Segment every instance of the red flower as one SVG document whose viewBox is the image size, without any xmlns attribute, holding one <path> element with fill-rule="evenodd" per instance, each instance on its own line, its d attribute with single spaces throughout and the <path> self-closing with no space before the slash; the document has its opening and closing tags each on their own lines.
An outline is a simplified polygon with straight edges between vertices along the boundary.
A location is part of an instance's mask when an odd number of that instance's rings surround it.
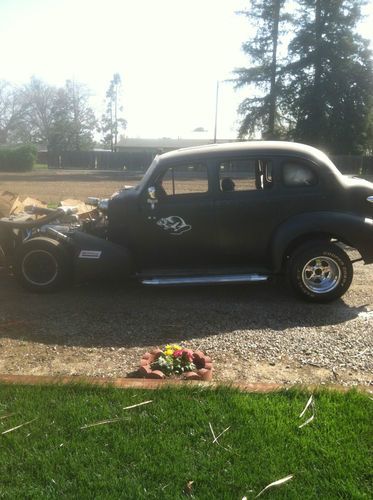
<svg viewBox="0 0 373 500">
<path fill-rule="evenodd" d="M 174 351 L 173 355 L 175 358 L 182 357 L 183 353 L 183 350 L 177 350 L 175 351 Z"/>
</svg>

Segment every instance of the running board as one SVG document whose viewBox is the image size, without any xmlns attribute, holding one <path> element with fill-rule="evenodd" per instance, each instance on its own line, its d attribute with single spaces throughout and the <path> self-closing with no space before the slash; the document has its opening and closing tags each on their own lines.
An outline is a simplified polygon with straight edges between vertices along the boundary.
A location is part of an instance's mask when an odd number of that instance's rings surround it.
<svg viewBox="0 0 373 500">
<path fill-rule="evenodd" d="M 194 276 L 185 276 L 179 277 L 175 276 L 163 277 L 157 277 L 142 279 L 141 283 L 145 285 L 156 286 L 189 285 L 229 284 L 235 284 L 267 281 L 270 277 L 268 275 L 252 274 L 238 274 L 236 275 L 216 275 Z"/>
</svg>

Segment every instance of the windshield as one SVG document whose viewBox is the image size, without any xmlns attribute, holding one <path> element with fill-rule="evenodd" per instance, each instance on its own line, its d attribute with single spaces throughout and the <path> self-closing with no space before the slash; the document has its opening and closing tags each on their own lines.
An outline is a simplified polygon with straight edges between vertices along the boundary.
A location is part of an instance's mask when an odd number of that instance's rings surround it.
<svg viewBox="0 0 373 500">
<path fill-rule="evenodd" d="M 159 155 L 156 155 L 151 164 L 145 173 L 138 185 L 138 189 L 142 189 L 143 186 L 147 184 L 149 179 L 154 171 L 159 161 Z"/>
</svg>

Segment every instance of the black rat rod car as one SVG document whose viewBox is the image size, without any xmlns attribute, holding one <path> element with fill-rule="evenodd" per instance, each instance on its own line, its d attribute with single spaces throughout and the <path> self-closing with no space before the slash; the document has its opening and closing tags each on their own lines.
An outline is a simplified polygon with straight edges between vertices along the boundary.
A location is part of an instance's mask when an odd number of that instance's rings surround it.
<svg viewBox="0 0 373 500">
<path fill-rule="evenodd" d="M 83 281 L 92 276 L 134 277 L 147 285 L 169 285 L 243 283 L 265 281 L 276 275 L 287 275 L 292 286 L 304 298 L 315 301 L 328 301 L 342 296 L 350 286 L 353 275 L 353 263 L 346 252 L 346 246 L 356 249 L 366 264 L 373 263 L 373 182 L 343 176 L 325 154 L 309 146 L 283 142 L 243 142 L 182 149 L 157 156 L 138 185 L 124 188 L 107 200 L 97 200 L 97 214 L 84 222 L 57 209 L 35 221 L 21 222 L 5 220 L 0 222 L 0 240 L 3 251 L 20 283 L 33 291 L 49 291 L 57 289 L 71 280 Z"/>
</svg>

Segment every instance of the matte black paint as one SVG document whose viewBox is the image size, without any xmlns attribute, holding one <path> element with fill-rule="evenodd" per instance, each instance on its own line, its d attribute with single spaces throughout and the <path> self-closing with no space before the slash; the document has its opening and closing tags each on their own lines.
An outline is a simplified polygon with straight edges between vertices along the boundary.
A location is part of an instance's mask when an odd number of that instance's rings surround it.
<svg viewBox="0 0 373 500">
<path fill-rule="evenodd" d="M 373 194 L 373 184 L 360 179 L 346 179 L 324 154 L 309 146 L 280 142 L 248 142 L 192 148 L 172 152 L 157 157 L 137 188 L 120 193 L 109 202 L 109 238 L 129 249 L 138 272 L 144 273 L 151 268 L 165 268 L 182 270 L 218 267 L 247 267 L 265 269 L 273 273 L 281 272 L 288 251 L 308 239 L 336 239 L 358 249 L 366 263 L 373 263 L 373 226 L 364 219 L 373 218 L 373 205 L 366 201 L 367 197 Z M 170 166 L 185 162 L 199 162 L 207 164 L 209 176 L 209 191 L 204 194 L 187 194 L 172 196 L 158 200 L 154 207 L 148 201 L 148 188 L 154 185 L 160 173 Z M 273 186 L 267 190 L 227 192 L 220 192 L 217 165 L 224 159 L 263 158 L 271 160 L 273 168 Z M 286 187 L 282 180 L 282 164 L 292 160 L 300 161 L 308 166 L 317 174 L 318 182 L 315 186 Z M 159 219 L 170 215 L 179 216 L 193 229 L 176 236 L 164 230 L 156 224 Z"/>
</svg>

